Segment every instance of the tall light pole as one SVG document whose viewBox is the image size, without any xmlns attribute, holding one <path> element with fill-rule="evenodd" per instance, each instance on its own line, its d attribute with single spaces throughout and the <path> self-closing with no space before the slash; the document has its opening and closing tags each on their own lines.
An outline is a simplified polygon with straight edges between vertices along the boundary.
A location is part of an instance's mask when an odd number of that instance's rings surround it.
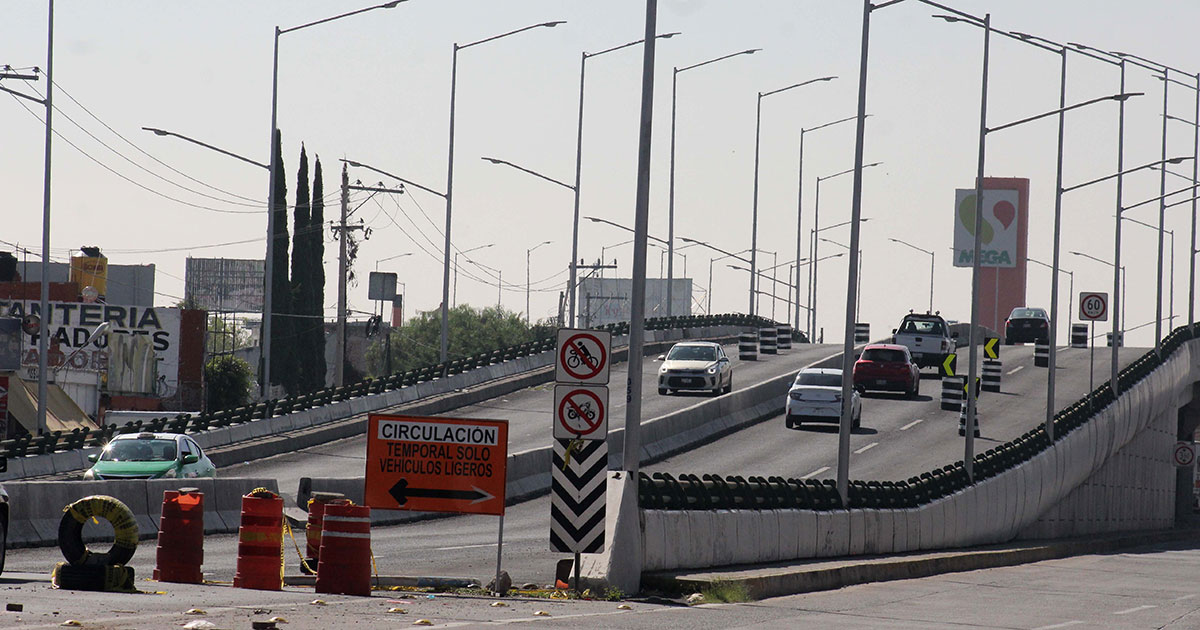
<svg viewBox="0 0 1200 630">
<path fill-rule="evenodd" d="M 1027 262 L 1033 263 L 1051 270 L 1052 274 L 1056 268 L 1059 273 L 1065 273 L 1069 276 L 1068 303 L 1067 313 L 1068 317 L 1067 326 L 1068 333 L 1070 332 L 1072 323 L 1073 304 L 1072 303 L 1074 295 L 1073 284 L 1073 271 L 1062 269 L 1038 260 L 1026 257 Z"/>
<path fill-rule="evenodd" d="M 449 134 L 447 157 L 447 182 L 445 195 L 446 211 L 444 236 L 445 240 L 443 262 L 443 285 L 441 311 L 440 361 L 444 364 L 448 361 L 449 307 L 451 252 L 451 238 L 453 193 L 455 115 L 457 70 L 458 51 L 537 28 L 558 26 L 566 21 L 552 21 L 532 25 L 462 45 L 453 43 L 450 104 L 449 109 Z"/>
<path fill-rule="evenodd" d="M 802 224 L 803 206 L 802 202 L 804 145 L 805 135 L 812 132 L 856 119 L 857 117 L 851 116 L 809 128 L 802 128 L 799 135 L 799 150 L 797 188 L 797 223 L 796 256 L 795 267 L 797 271 L 794 280 L 796 303 L 799 304 L 800 286 L 800 275 L 798 271 L 802 257 Z M 796 308 L 793 324 L 794 329 L 798 331 L 801 329 L 800 318 L 800 309 Z"/>
<path fill-rule="evenodd" d="M 818 82 L 826 82 L 836 79 L 836 76 L 824 76 L 766 92 L 758 92 L 756 103 L 756 117 L 753 188 L 751 233 L 751 269 L 757 269 L 757 235 L 758 213 L 761 122 L 762 101 L 766 97 Z M 755 300 L 756 274 L 751 273 L 749 284 L 749 315 L 755 315 Z"/>
<path fill-rule="evenodd" d="M 274 244 L 275 232 L 276 179 L 280 156 L 276 150 L 278 89 L 279 40 L 282 35 L 377 9 L 390 9 L 407 0 L 395 0 L 385 3 L 345 13 L 285 29 L 275 26 L 273 49 L 271 112 L 271 126 L 269 142 L 269 175 L 267 237 L 266 251 L 264 265 L 264 291 L 261 351 L 262 373 L 261 392 L 264 398 L 268 395 L 271 382 L 271 358 L 273 307 Z"/>
<path fill-rule="evenodd" d="M 845 225 L 851 225 L 853 230 L 857 229 L 854 225 L 859 220 L 853 220 L 822 228 L 820 227 L 819 218 L 820 186 L 821 182 L 851 173 L 856 173 L 856 169 L 848 169 L 828 176 L 816 178 L 816 184 L 814 206 L 813 228 L 811 234 L 809 257 L 814 260 L 819 260 L 817 233 L 823 230 Z M 808 333 L 810 340 L 815 338 L 814 336 L 817 331 L 817 264 L 809 266 L 809 314 L 810 320 Z M 876 162 L 861 166 L 863 169 L 873 167 L 882 164 L 882 162 Z M 864 221 L 869 219 L 860 219 Z"/>
<path fill-rule="evenodd" d="M 1153 225 L 1128 216 L 1122 216 L 1121 219 L 1159 232 L 1160 239 L 1162 231 L 1170 236 L 1170 253 L 1169 286 L 1169 316 L 1170 326 L 1173 327 L 1174 311 L 1174 275 L 1175 259 L 1174 230 L 1164 230 L 1159 227 Z M 1165 209 L 1167 205 L 1164 200 L 1160 200 L 1160 208 Z"/>
<path fill-rule="evenodd" d="M 753 54 L 761 50 L 756 48 L 741 51 L 725 55 L 680 68 L 674 66 L 672 76 L 671 113 L 669 175 L 668 210 L 668 230 L 667 295 L 668 310 L 667 315 L 672 315 L 671 306 L 673 296 L 672 287 L 673 282 L 674 232 L 674 213 L 676 134 L 677 86 L 678 75 L 684 72 L 719 62 L 734 57 Z"/>
<path fill-rule="evenodd" d="M 927 254 L 931 256 L 930 277 L 929 306 L 927 312 L 932 313 L 933 309 L 934 283 L 934 275 L 935 253 L 902 240 L 894 238 L 889 238 L 888 240 Z"/>
<path fill-rule="evenodd" d="M 580 209 L 581 171 L 583 126 L 584 114 L 584 92 L 586 63 L 588 59 L 619 50 L 644 43 L 644 38 L 595 53 L 581 52 L 578 112 L 576 158 L 575 166 L 574 203 L 572 230 L 572 240 L 571 263 L 569 269 L 568 292 L 569 313 L 568 320 L 571 326 L 575 326 L 576 306 L 578 250 L 578 240 Z M 667 39 L 679 34 L 678 31 L 655 36 L 658 38 Z"/>
<path fill-rule="evenodd" d="M 746 260 L 740 256 L 749 252 L 749 250 L 743 250 L 735 254 L 726 254 L 710 259 L 708 278 L 708 284 L 706 292 L 706 314 L 712 315 L 712 267 L 714 262 L 731 257 L 736 257 L 741 260 Z"/>
<path fill-rule="evenodd" d="M 464 250 L 455 252 L 453 265 L 454 267 L 454 274 L 452 298 L 454 305 L 456 305 L 457 282 L 458 270 L 459 269 L 458 260 L 459 255 L 464 255 L 471 252 L 494 246 L 494 242 L 489 244 L 481 245 Z"/>
<path fill-rule="evenodd" d="M 1117 274 L 1120 278 L 1120 302 L 1122 310 L 1120 314 L 1122 322 L 1127 322 L 1124 311 L 1124 306 L 1126 302 L 1126 269 L 1123 265 L 1118 267 L 1111 262 L 1091 255 L 1083 252 L 1075 251 L 1069 251 L 1070 254 L 1085 258 L 1114 268 Z M 1125 326 L 1120 329 L 1113 332 L 1113 348 L 1118 348 L 1123 344 L 1124 340 Z M 1113 313 L 1114 318 L 1117 314 L 1114 308 Z M 1116 353 L 1114 351 L 1114 361 Z"/>
<path fill-rule="evenodd" d="M 862 254 L 861 247 L 858 253 L 858 266 L 860 271 L 856 291 L 858 296 L 856 301 L 860 308 L 861 304 Z M 834 240 L 822 237 L 819 237 L 818 240 L 832 244 L 847 250 L 849 250 L 849 246 Z M 855 314 L 856 322 L 860 320 L 860 311 Z M 818 261 L 822 259 L 817 259 Z"/>
<path fill-rule="evenodd" d="M 502 272 L 501 270 L 484 264 L 477 261 L 468 259 L 469 262 L 479 267 L 496 275 L 497 279 L 497 307 L 499 310 L 502 306 Z"/>
<path fill-rule="evenodd" d="M 1165 64 L 1158 63 L 1136 55 L 1112 50 L 1111 53 L 1135 65 L 1154 72 L 1160 72 L 1163 88 L 1161 147 L 1161 159 L 1165 162 L 1167 158 L 1167 141 L 1169 85 L 1173 80 L 1170 73 L 1174 72 L 1200 81 L 1198 75 L 1184 72 Z M 1155 352 L 1161 352 L 1162 324 L 1164 245 L 1166 198 L 1166 168 L 1160 174 L 1160 198 L 1158 227 L 1157 272 L 1156 283 L 1157 287 L 1155 327 Z M 1200 100 L 1197 100 L 1197 107 L 1200 112 Z M 1197 169 L 1194 165 L 1194 175 Z M 1193 219 L 1193 233 L 1195 223 Z M 1192 87 L 1183 83 L 1187 87 Z"/>
<path fill-rule="evenodd" d="M 1196 135 L 1194 145 L 1193 168 L 1193 174 L 1190 178 L 1167 170 L 1168 174 L 1189 179 L 1193 182 L 1193 186 L 1200 186 L 1200 172 L 1196 171 L 1200 160 L 1200 139 L 1200 125 L 1178 117 L 1170 116 L 1167 118 L 1191 124 Z M 1190 329 L 1195 323 L 1195 256 L 1189 258 L 1189 288 L 1188 325 Z M 1192 206 L 1191 250 L 1195 251 L 1196 226 L 1197 222 L 1197 202 L 1200 197 L 1194 195 L 1191 199 L 1187 200 Z M 1200 107 L 1200 90 L 1198 89 L 1197 98 L 1198 107 Z M 1200 74 L 1197 75 L 1198 87 L 1200 88 Z M 1178 202 L 1167 206 L 1178 205 Z"/>
<path fill-rule="evenodd" d="M 531 287 L 531 266 L 530 261 L 532 252 L 541 247 L 552 243 L 552 241 L 544 241 L 527 250 L 527 275 L 526 298 L 526 322 L 528 326 L 531 321 L 531 309 L 530 305 Z"/>
</svg>

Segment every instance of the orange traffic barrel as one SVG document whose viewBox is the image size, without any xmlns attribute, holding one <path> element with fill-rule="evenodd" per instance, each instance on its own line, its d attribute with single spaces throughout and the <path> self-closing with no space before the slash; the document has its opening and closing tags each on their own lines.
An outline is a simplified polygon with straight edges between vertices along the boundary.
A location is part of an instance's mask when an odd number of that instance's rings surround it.
<svg viewBox="0 0 1200 630">
<path fill-rule="evenodd" d="M 332 503 L 347 505 L 351 503 L 341 493 L 314 492 L 307 505 L 308 515 L 306 526 L 306 552 L 304 562 L 301 566 L 301 572 L 307 574 L 314 574 L 318 566 L 325 506 Z"/>
<path fill-rule="evenodd" d="M 323 528 L 316 582 L 316 592 L 324 593 L 370 596 L 371 586 L 370 508 L 365 506 L 328 504 L 324 506 Z"/>
<path fill-rule="evenodd" d="M 164 491 L 159 527 L 156 561 L 153 577 L 157 581 L 199 584 L 203 579 L 201 567 L 203 562 L 204 516 L 203 493 L 194 488 Z"/>
<path fill-rule="evenodd" d="M 234 582 L 234 587 L 264 590 L 281 590 L 283 579 L 283 500 L 272 492 L 260 488 L 242 497 L 242 503 L 236 571 Z"/>
</svg>

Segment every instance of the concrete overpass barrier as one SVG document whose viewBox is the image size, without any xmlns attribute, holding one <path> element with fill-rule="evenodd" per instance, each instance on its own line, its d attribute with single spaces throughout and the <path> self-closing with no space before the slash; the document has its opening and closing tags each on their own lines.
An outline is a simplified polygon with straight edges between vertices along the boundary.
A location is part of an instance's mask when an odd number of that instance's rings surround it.
<svg viewBox="0 0 1200 630">
<path fill-rule="evenodd" d="M 1057 439 L 1024 460 L 935 499 L 896 508 L 853 505 L 851 509 L 642 509 L 643 572 L 838 556 L 944 549 L 1028 539 L 1061 538 L 1093 533 L 1169 528 L 1174 522 L 1176 475 L 1169 456 L 1176 437 L 1179 407 L 1191 401 L 1193 385 L 1200 380 L 1200 340 L 1189 340 L 1123 392 L 1121 396 L 1073 427 L 1066 412 L 1056 418 Z M 669 502 L 688 500 L 666 497 Z"/>
<path fill-rule="evenodd" d="M 10 514 L 8 545 L 12 547 L 31 547 L 56 545 L 59 524 L 66 506 L 83 497 L 98 494 L 113 496 L 128 505 L 137 520 L 140 539 L 156 537 L 164 491 L 197 486 L 205 495 L 205 533 L 229 533 L 237 531 L 240 520 L 241 495 L 261 486 L 277 493 L 277 484 L 274 479 L 244 478 L 184 479 L 164 480 L 125 480 L 78 482 L 72 481 L 37 481 L 4 483 L 10 498 Z M 101 539 L 96 534 L 85 535 L 85 543 Z"/>
</svg>

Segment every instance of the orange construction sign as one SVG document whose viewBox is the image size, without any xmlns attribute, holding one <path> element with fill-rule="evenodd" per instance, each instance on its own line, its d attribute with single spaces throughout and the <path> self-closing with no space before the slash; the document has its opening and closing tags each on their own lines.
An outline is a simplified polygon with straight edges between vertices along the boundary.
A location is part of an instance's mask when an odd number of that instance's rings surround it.
<svg viewBox="0 0 1200 630">
<path fill-rule="evenodd" d="M 369 418 L 365 483 L 365 504 L 372 508 L 499 515 L 504 514 L 508 433 L 508 421 L 370 414 Z"/>
</svg>

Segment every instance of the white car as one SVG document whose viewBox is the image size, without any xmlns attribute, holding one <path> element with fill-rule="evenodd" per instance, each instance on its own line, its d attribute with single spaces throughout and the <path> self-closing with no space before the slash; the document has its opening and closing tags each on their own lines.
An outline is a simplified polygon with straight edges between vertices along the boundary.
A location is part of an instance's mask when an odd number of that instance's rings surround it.
<svg viewBox="0 0 1200 630">
<path fill-rule="evenodd" d="M 798 373 L 788 393 L 785 408 L 785 426 L 790 429 L 806 421 L 836 423 L 840 421 L 842 406 L 842 370 L 827 368 L 805 368 Z M 852 390 L 851 406 L 852 428 L 858 428 L 861 423 L 861 398 L 858 391 Z"/>
<path fill-rule="evenodd" d="M 667 354 L 658 356 L 658 360 L 663 362 L 658 371 L 658 393 L 665 396 L 673 391 L 693 390 L 710 392 L 714 395 L 731 392 L 733 384 L 733 367 L 720 344 L 712 342 L 683 342 L 674 344 Z"/>
</svg>

